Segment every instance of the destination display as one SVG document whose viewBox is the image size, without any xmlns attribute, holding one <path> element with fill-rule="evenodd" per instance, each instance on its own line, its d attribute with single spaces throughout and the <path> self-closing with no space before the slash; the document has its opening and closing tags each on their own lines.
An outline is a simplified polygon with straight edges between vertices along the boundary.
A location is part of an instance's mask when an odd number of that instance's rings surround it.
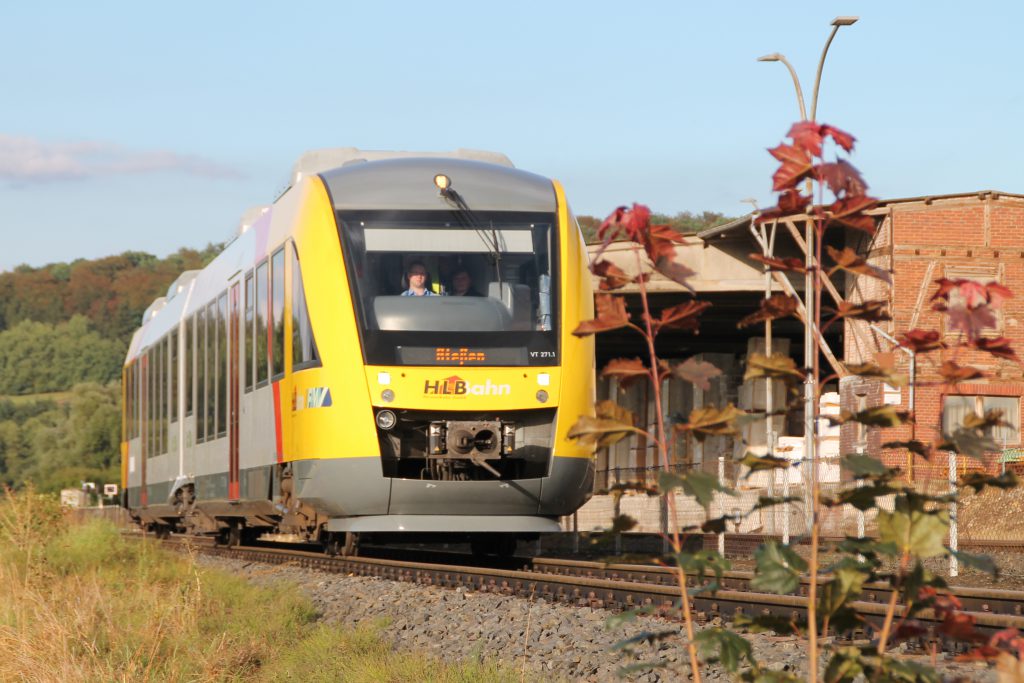
<svg viewBox="0 0 1024 683">
<path fill-rule="evenodd" d="M 488 348 L 419 346 L 397 346 L 400 363 L 407 365 L 480 366 L 527 366 L 529 362 L 527 350 L 521 347 Z"/>
</svg>

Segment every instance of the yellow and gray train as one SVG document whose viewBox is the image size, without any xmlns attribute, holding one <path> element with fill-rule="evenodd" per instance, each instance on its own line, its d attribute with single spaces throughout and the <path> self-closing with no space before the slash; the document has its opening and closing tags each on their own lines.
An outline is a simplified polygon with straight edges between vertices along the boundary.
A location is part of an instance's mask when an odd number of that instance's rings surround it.
<svg viewBox="0 0 1024 683">
<path fill-rule="evenodd" d="M 322 542 L 332 551 L 351 552 L 358 534 L 451 534 L 470 538 L 482 552 L 505 548 L 507 540 L 558 530 L 558 517 L 572 513 L 591 496 L 594 453 L 566 436 L 580 415 L 592 412 L 594 340 L 571 335 L 579 322 L 593 317 L 593 301 L 584 243 L 559 183 L 515 168 L 504 155 L 469 150 L 422 154 L 368 152 L 344 148 L 308 153 L 296 165 L 291 185 L 271 206 L 249 211 L 227 248 L 203 270 L 184 272 L 148 310 L 130 345 L 124 369 L 123 502 L 138 522 L 155 531 L 214 534 L 231 543 L 247 537 Z M 426 296 L 409 296 L 408 270 L 415 265 L 427 270 Z M 452 280 L 469 277 L 475 296 L 454 296 Z"/>
</svg>

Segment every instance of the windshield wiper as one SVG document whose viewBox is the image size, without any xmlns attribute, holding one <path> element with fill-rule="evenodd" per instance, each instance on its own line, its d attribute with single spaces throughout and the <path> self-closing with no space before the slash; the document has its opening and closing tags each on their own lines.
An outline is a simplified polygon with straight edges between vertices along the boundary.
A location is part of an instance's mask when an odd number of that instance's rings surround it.
<svg viewBox="0 0 1024 683">
<path fill-rule="evenodd" d="M 441 190 L 441 195 L 458 210 L 455 213 L 458 220 L 463 226 L 474 230 L 488 249 L 489 254 L 496 271 L 500 290 L 500 284 L 502 280 L 501 269 L 501 246 L 492 220 L 490 223 L 489 232 L 482 226 L 472 210 L 458 192 L 453 187 L 449 186 Z"/>
</svg>

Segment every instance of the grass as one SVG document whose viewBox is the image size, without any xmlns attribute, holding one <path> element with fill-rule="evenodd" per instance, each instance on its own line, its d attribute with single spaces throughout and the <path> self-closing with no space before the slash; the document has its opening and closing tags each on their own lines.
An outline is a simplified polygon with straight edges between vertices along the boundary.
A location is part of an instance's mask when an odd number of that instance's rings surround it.
<svg viewBox="0 0 1024 683">
<path fill-rule="evenodd" d="M 75 527 L 62 515 L 54 499 L 29 492 L 8 494 L 0 503 L 0 681 L 313 681 L 477 683 L 520 680 L 519 672 L 492 662 L 445 663 L 417 652 L 393 652 L 377 627 L 346 629 L 320 623 L 310 602 L 291 586 L 257 587 L 234 575 L 199 568 L 190 556 L 166 551 L 152 543 L 124 539 L 111 524 L 95 521 Z"/>
</svg>

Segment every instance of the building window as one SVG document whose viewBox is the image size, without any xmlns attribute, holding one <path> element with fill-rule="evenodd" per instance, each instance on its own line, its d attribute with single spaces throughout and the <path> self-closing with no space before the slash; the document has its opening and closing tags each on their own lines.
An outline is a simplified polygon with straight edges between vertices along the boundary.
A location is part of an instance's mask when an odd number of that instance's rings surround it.
<svg viewBox="0 0 1024 683">
<path fill-rule="evenodd" d="M 1002 411 L 1002 420 L 1007 424 L 987 428 L 985 434 L 993 439 L 1000 447 L 1019 444 L 1020 398 L 1016 397 L 973 395 L 952 395 L 944 397 L 942 420 L 944 434 L 951 434 L 960 427 L 969 415 L 983 416 L 987 411 L 998 410 Z"/>
</svg>

